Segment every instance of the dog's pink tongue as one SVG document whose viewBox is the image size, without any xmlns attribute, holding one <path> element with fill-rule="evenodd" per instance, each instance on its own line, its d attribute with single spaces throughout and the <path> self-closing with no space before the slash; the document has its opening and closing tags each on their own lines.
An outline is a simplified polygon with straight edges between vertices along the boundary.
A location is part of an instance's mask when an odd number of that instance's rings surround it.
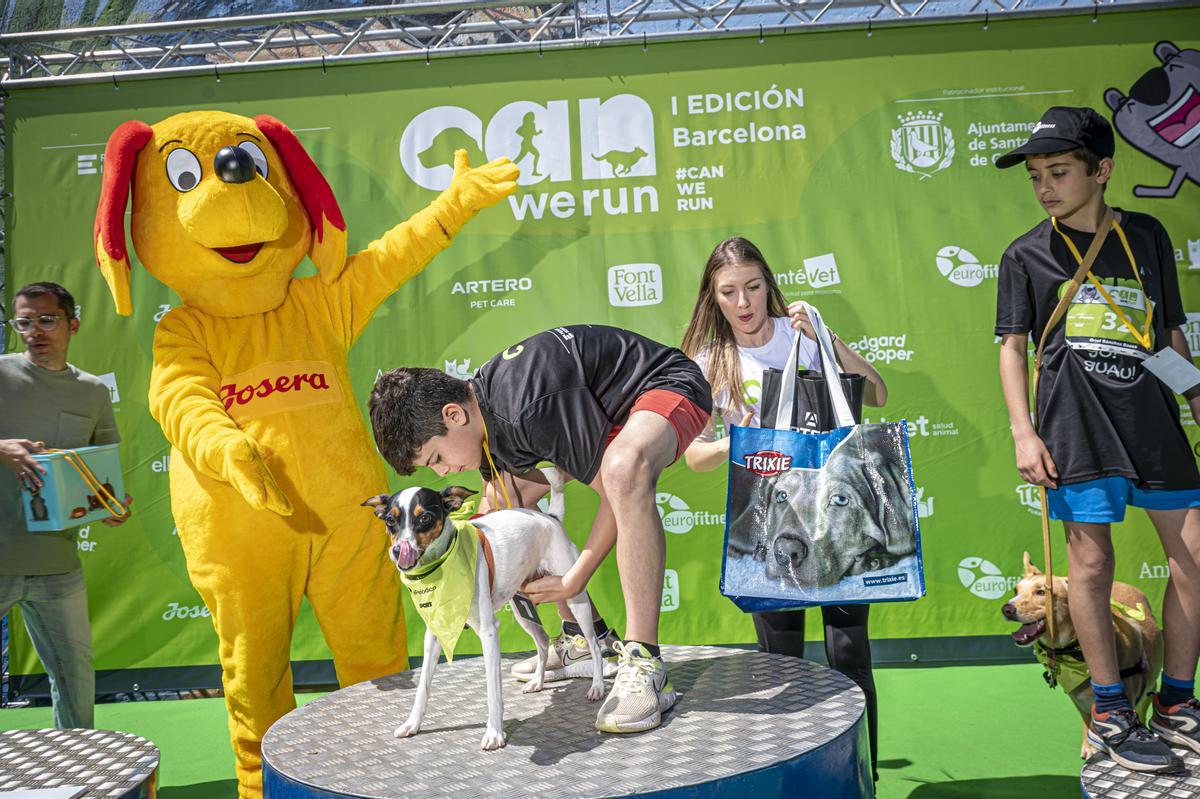
<svg viewBox="0 0 1200 799">
<path fill-rule="evenodd" d="M 398 546 L 397 562 L 398 566 L 405 569 L 410 568 L 414 565 L 418 557 L 416 549 L 407 541 L 401 541 Z"/>
</svg>

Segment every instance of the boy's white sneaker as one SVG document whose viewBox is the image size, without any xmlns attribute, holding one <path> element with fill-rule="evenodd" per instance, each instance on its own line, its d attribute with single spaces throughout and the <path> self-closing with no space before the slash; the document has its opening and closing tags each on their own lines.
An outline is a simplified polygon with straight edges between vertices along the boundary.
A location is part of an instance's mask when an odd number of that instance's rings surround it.
<svg viewBox="0 0 1200 799">
<path fill-rule="evenodd" d="M 546 661 L 545 682 L 552 682 L 575 678 L 592 678 L 593 668 L 590 653 L 585 636 L 561 634 L 551 641 Z M 613 646 L 620 641 L 612 630 L 599 640 L 603 669 L 603 677 L 612 677 L 617 671 L 617 654 Z M 513 665 L 511 673 L 518 681 L 527 682 L 533 678 L 537 659 L 536 654 Z"/>
<path fill-rule="evenodd" d="M 661 725 L 661 715 L 676 703 L 676 694 L 662 660 L 649 654 L 640 644 L 619 642 L 614 645 L 620 656 L 613 688 L 598 711 L 595 727 L 600 731 L 614 733 L 631 733 L 645 731 Z"/>
</svg>

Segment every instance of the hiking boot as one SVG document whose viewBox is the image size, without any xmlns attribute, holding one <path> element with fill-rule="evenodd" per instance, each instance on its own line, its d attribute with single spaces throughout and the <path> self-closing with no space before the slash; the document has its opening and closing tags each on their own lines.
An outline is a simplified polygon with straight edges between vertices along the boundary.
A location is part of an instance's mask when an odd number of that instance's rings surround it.
<svg viewBox="0 0 1200 799">
<path fill-rule="evenodd" d="M 598 711 L 595 727 L 600 731 L 614 733 L 633 733 L 651 729 L 661 725 L 661 715 L 676 703 L 676 694 L 661 659 L 651 656 L 640 644 L 618 642 L 615 647 L 620 656 L 613 688 Z"/>
<path fill-rule="evenodd" d="M 546 661 L 545 682 L 552 682 L 575 678 L 592 678 L 593 668 L 590 653 L 585 636 L 561 634 L 551 641 Z M 617 671 L 617 656 L 614 646 L 619 640 L 611 629 L 604 637 L 598 639 L 601 650 L 603 677 L 612 677 Z M 537 654 L 515 663 L 510 672 L 518 681 L 527 682 L 534 678 Z"/>
<path fill-rule="evenodd" d="M 1155 694 L 1153 698 L 1153 711 L 1149 725 L 1150 730 L 1168 743 L 1189 748 L 1195 752 L 1200 753 L 1200 704 L 1194 696 L 1185 702 L 1168 707 L 1160 704 L 1159 695 Z"/>
<path fill-rule="evenodd" d="M 1123 708 L 1103 713 L 1098 712 L 1093 705 L 1091 722 L 1087 734 L 1088 741 L 1099 750 L 1107 753 L 1115 762 L 1128 769 L 1141 772 L 1169 772 L 1183 769 L 1183 761 L 1161 740 L 1146 728 L 1131 708 Z"/>
</svg>

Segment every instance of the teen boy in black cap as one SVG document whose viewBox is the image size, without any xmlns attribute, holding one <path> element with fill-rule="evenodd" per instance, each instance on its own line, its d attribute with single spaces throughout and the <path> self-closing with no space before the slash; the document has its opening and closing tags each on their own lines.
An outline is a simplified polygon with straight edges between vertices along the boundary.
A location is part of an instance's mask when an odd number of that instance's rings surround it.
<svg viewBox="0 0 1200 799">
<path fill-rule="evenodd" d="M 1151 216 L 1107 207 L 1103 193 L 1113 170 L 1114 138 L 1109 123 L 1090 108 L 1055 107 L 1046 112 L 1025 144 L 995 160 L 1000 169 L 1024 162 L 1037 199 L 1050 217 L 1013 242 L 1003 256 L 999 276 L 996 334 L 1002 337 L 1000 373 L 1021 475 L 1028 482 L 1046 487 L 1050 517 L 1064 522 L 1068 541 L 1070 615 L 1089 669 L 1095 698 L 1088 739 L 1124 767 L 1141 771 L 1177 771 L 1183 763 L 1166 743 L 1200 750 L 1200 708 L 1192 692 L 1200 642 L 1200 474 L 1181 426 L 1175 395 L 1144 363 L 1148 357 L 1170 346 L 1191 364 L 1191 355 L 1180 327 L 1185 323 L 1171 243 L 1161 224 Z M 1142 725 L 1122 690 L 1109 603 L 1114 567 L 1110 524 L 1124 520 L 1126 505 L 1144 508 L 1157 530 L 1171 567 L 1163 610 L 1165 663 L 1149 731 Z M 1031 332 L 1039 342 L 1064 287 L 1080 267 L 1095 234 L 1112 225 L 1087 276 L 1060 323 L 1053 326 L 1045 342 L 1037 399 L 1037 429 L 1030 423 L 1026 340 Z M 1200 391 L 1187 392 L 1193 416 L 1200 421 Z"/>
</svg>

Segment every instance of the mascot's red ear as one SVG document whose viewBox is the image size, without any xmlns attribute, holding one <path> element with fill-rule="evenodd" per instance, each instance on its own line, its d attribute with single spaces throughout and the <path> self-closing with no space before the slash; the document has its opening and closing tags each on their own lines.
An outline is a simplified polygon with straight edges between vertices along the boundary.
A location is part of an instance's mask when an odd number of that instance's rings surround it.
<svg viewBox="0 0 1200 799">
<path fill-rule="evenodd" d="M 269 114 L 253 117 L 259 129 L 270 141 L 278 153 L 307 213 L 312 229 L 312 243 L 309 256 L 319 269 L 325 283 L 333 283 L 343 271 L 347 255 L 347 238 L 345 222 L 331 188 L 295 135 L 283 122 Z"/>
<path fill-rule="evenodd" d="M 143 122 L 132 120 L 120 125 L 111 135 L 106 146 L 103 168 L 102 188 L 94 224 L 94 246 L 97 263 L 110 289 L 119 315 L 127 316 L 131 315 L 130 264 L 126 243 L 124 223 L 125 211 L 134 170 L 139 152 L 153 137 L 153 130 Z"/>
</svg>

